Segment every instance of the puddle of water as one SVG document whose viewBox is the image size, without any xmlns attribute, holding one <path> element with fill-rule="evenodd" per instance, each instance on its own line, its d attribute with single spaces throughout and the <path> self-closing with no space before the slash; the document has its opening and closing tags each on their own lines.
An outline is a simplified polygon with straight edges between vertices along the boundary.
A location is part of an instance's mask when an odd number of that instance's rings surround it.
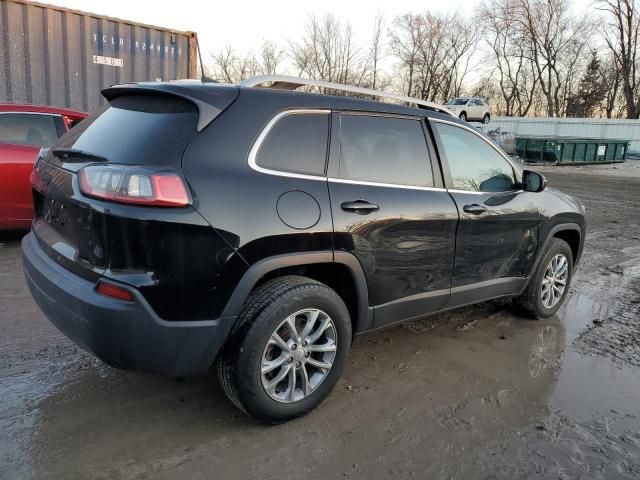
<svg viewBox="0 0 640 480">
<path fill-rule="evenodd" d="M 247 478 L 247 470 L 261 476 L 297 474 L 309 466 L 309 451 L 314 452 L 315 465 L 325 465 L 326 458 L 340 458 L 345 465 L 371 466 L 370 476 L 381 475 L 377 468 L 396 464 L 430 476 L 492 478 L 526 478 L 542 471 L 560 479 L 589 465 L 590 471 L 602 474 L 583 478 L 610 478 L 599 467 L 607 461 L 617 468 L 639 464 L 640 435 L 612 435 L 640 431 L 640 368 L 619 364 L 576 342 L 589 330 L 597 336 L 616 323 L 607 324 L 625 305 L 619 300 L 630 291 L 626 278 L 640 275 L 632 266 L 624 265 L 622 271 L 577 284 L 558 316 L 541 322 L 517 318 L 500 304 L 472 307 L 375 335 L 354 350 L 344 379 L 324 405 L 302 420 L 268 430 L 239 416 L 210 377 L 178 383 L 113 371 L 70 347 L 54 355 L 47 351 L 19 363 L 9 380 L 17 382 L 6 391 L 5 403 L 0 406 L 0 431 L 12 433 L 0 436 L 0 466 L 10 465 L 11 471 L 0 471 L 1 478 L 25 478 L 32 467 L 35 475 L 65 478 L 75 469 L 83 476 L 135 477 L 132 467 L 154 479 L 161 470 L 171 477 L 180 465 L 192 462 L 192 471 L 217 469 L 222 478 Z M 301 464 L 271 465 L 273 445 L 278 445 L 282 453 L 305 461 Z M 431 475 L 422 468 L 429 465 L 444 469 Z M 325 473 L 328 478 L 342 474 L 342 470 Z M 636 451 L 624 438 L 636 439 Z M 638 478 L 629 466 L 627 478 Z M 516 470 L 501 471 L 506 462 Z M 511 461 L 497 463 L 498 455 Z M 88 362 L 86 371 L 77 365 Z M 281 440 L 284 431 L 291 440 Z M 594 320 L 605 323 L 594 328 Z"/>
<path fill-rule="evenodd" d="M 565 340 L 564 353 L 556 385 L 550 399 L 550 405 L 552 409 L 561 411 L 565 414 L 587 421 L 605 418 L 617 418 L 610 424 L 616 431 L 640 429 L 640 371 L 623 364 L 618 364 L 600 355 L 576 350 L 574 343 L 594 322 L 606 322 L 610 305 L 606 303 L 612 299 L 596 300 L 587 293 L 576 292 L 567 302 L 558 315 L 565 328 Z M 606 324 L 599 328 L 608 328 Z"/>
<path fill-rule="evenodd" d="M 34 478 L 33 468 L 32 449 L 33 435 L 42 413 L 41 402 L 52 396 L 63 386 L 71 376 L 88 366 L 99 373 L 105 372 L 108 367 L 98 362 L 67 341 L 62 345 L 46 346 L 28 354 L 20 353 L 19 348 L 12 349 L 8 344 L 0 344 L 0 349 L 7 354 L 0 368 L 0 390 L 3 394 L 0 406 L 0 479 L 21 479 Z"/>
</svg>

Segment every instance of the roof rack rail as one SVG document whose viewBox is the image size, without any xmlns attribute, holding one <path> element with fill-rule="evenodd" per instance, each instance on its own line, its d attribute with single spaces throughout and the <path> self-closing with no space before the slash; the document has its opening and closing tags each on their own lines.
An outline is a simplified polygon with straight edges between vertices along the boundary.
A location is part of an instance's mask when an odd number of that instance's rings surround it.
<svg viewBox="0 0 640 480">
<path fill-rule="evenodd" d="M 385 98 L 399 101 L 414 104 L 421 108 L 427 109 L 455 116 L 450 110 L 438 104 L 415 98 L 351 85 L 321 80 L 310 79 L 281 75 L 261 75 L 250 78 L 237 84 L 244 87 L 258 87 L 262 86 L 266 83 L 272 83 L 266 88 L 289 90 L 294 90 L 302 86 L 312 86 L 365 95 L 381 98 Z"/>
</svg>

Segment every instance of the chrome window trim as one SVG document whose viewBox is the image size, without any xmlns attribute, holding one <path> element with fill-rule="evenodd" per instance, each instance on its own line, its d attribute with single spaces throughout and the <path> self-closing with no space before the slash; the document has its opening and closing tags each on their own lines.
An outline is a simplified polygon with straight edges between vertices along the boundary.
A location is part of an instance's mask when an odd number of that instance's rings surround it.
<svg viewBox="0 0 640 480">
<path fill-rule="evenodd" d="M 292 109 L 282 111 L 273 117 L 262 130 L 253 144 L 248 157 L 248 164 L 252 170 L 265 174 L 296 179 L 322 181 L 327 181 L 335 183 L 413 190 L 473 194 L 481 195 L 491 193 L 496 194 L 519 193 L 524 190 L 518 190 L 502 192 L 478 192 L 444 188 L 374 182 L 343 179 L 332 177 L 302 174 L 291 172 L 270 169 L 259 166 L 256 161 L 257 153 L 263 142 L 271 130 L 279 120 L 289 115 L 302 114 L 331 114 L 331 110 L 325 109 Z M 485 142 L 490 143 L 481 135 L 468 127 L 444 120 L 434 119 L 429 120 L 464 128 L 481 137 Z M 406 118 L 417 121 L 421 121 L 421 118 Z M 513 163 L 507 158 L 505 158 L 509 164 L 515 167 Z M 504 157 L 500 151 L 496 150 Z M 495 150 L 495 146 L 491 145 Z"/>
<path fill-rule="evenodd" d="M 491 196 L 501 195 L 521 193 L 525 191 L 521 189 L 497 192 L 479 191 L 471 191 L 455 189 L 448 189 L 447 191 L 451 193 L 471 194 L 474 195 L 493 195 Z"/>
<path fill-rule="evenodd" d="M 434 187 L 414 186 L 412 185 L 392 184 L 364 181 L 343 179 L 331 177 L 327 181 L 334 183 L 351 184 L 355 185 L 370 186 L 393 188 L 427 191 L 437 191 L 444 192 L 448 191 L 444 188 Z"/>
<path fill-rule="evenodd" d="M 447 192 L 446 188 L 380 183 L 376 182 L 350 180 L 331 177 L 302 174 L 291 172 L 270 169 L 262 167 L 257 164 L 257 154 L 264 140 L 278 121 L 288 115 L 303 114 L 331 114 L 331 110 L 325 109 L 288 109 L 280 112 L 271 119 L 262 130 L 253 144 L 248 157 L 248 163 L 251 169 L 260 173 L 277 176 L 295 179 L 325 181 L 336 183 L 393 188 L 424 191 L 430 191 Z M 414 117 L 396 116 L 399 118 L 405 118 L 416 121 L 423 121 L 423 117 Z M 365 115 L 367 112 L 357 112 Z"/>
<path fill-rule="evenodd" d="M 250 150 L 248 158 L 248 163 L 251 168 L 258 172 L 270 175 L 309 180 L 319 180 L 326 181 L 326 176 L 310 175 L 271 169 L 259 166 L 256 159 L 257 154 L 264 140 L 278 121 L 286 116 L 300 114 L 319 114 L 330 115 L 332 110 L 322 109 L 291 109 L 280 112 L 272 118 L 262 130 Z"/>
</svg>

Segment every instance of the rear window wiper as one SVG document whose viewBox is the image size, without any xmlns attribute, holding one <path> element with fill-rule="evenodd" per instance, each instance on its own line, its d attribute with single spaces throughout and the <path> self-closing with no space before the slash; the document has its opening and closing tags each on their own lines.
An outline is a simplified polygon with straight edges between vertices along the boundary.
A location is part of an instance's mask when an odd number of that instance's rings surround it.
<svg viewBox="0 0 640 480">
<path fill-rule="evenodd" d="M 69 148 L 57 148 L 52 150 L 52 153 L 57 157 L 68 161 L 72 161 L 77 160 L 77 161 L 88 160 L 104 162 L 109 161 L 106 157 L 95 154 L 81 150 L 77 149 Z"/>
</svg>

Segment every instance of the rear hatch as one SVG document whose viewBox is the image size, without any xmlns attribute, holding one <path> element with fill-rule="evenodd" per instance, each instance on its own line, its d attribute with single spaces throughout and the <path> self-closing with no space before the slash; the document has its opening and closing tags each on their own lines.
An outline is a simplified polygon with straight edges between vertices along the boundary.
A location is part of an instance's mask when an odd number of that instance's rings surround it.
<svg viewBox="0 0 640 480">
<path fill-rule="evenodd" d="M 168 219 L 178 233 L 183 230 L 197 217 L 191 208 L 178 209 L 117 203 L 83 194 L 80 187 L 81 171 L 102 166 L 102 170 L 143 169 L 181 175 L 181 165 L 183 153 L 196 135 L 235 99 L 238 89 L 219 87 L 216 95 L 209 95 L 214 102 L 208 105 L 198 98 L 204 96 L 205 87 L 194 88 L 172 84 L 142 85 L 112 87 L 103 92 L 109 103 L 74 128 L 36 162 L 33 175 L 35 216 L 33 230 L 44 250 L 58 263 L 84 278 L 94 281 L 106 273 L 125 273 L 131 277 L 148 274 L 152 268 L 148 244 L 150 237 L 161 234 L 171 241 L 172 229 L 155 229 L 158 223 Z"/>
</svg>

